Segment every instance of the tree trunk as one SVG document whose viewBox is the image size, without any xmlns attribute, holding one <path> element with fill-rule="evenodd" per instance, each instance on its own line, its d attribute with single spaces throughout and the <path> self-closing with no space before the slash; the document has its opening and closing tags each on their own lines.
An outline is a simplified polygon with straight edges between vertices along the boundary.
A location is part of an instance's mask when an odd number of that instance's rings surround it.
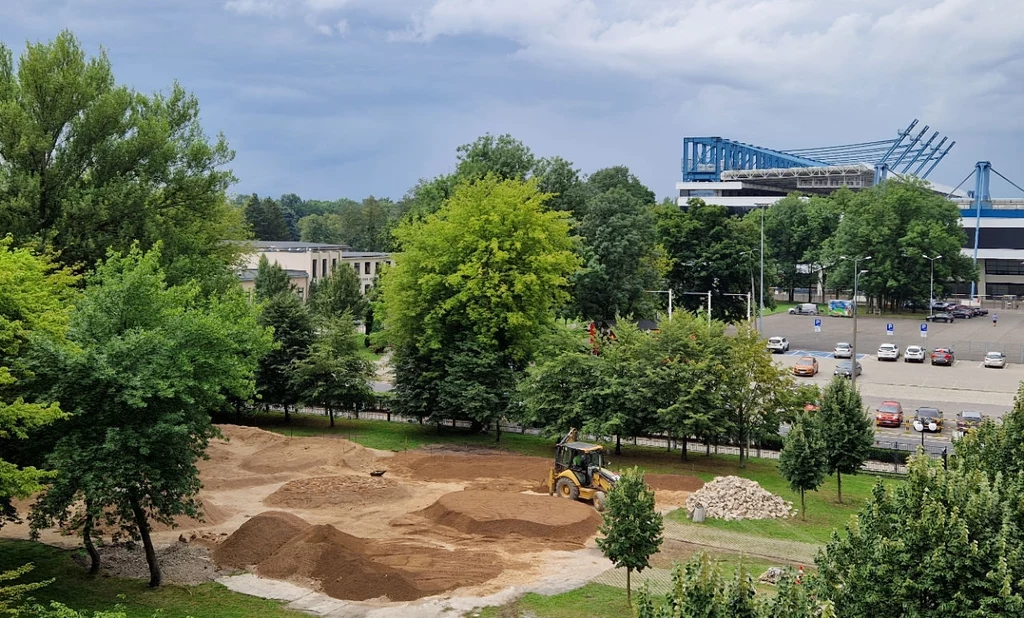
<svg viewBox="0 0 1024 618">
<path fill-rule="evenodd" d="M 500 421 L 501 420 L 496 420 L 495 423 L 495 430 L 496 438 L 495 442 L 500 443 L 501 434 Z"/>
<path fill-rule="evenodd" d="M 682 449 L 681 460 L 685 462 L 688 456 L 687 454 L 688 448 L 689 437 L 684 435 L 681 443 Z"/>
<path fill-rule="evenodd" d="M 149 587 L 158 587 L 161 585 L 162 575 L 150 534 L 147 517 L 137 497 L 131 496 L 129 500 L 144 547 L 146 557 L 150 573 L 150 578 Z"/>
<path fill-rule="evenodd" d="M 839 470 L 836 470 L 837 485 L 838 491 L 838 502 L 842 505 L 842 497 L 841 478 L 841 474 Z"/>
<path fill-rule="evenodd" d="M 711 450 L 711 445 L 710 438 L 706 436 L 705 440 L 706 452 L 706 456 L 710 458 Z"/>
<path fill-rule="evenodd" d="M 627 566 L 627 604 L 632 608 L 631 601 L 631 573 L 632 569 Z"/>
<path fill-rule="evenodd" d="M 803 520 L 806 520 L 805 494 L 805 490 L 801 489 L 800 491 L 801 507 L 801 515 Z"/>
<path fill-rule="evenodd" d="M 89 511 L 88 513 L 89 505 L 87 502 L 87 512 L 83 526 L 83 544 L 91 560 L 89 572 L 89 576 L 94 576 L 99 574 L 101 566 L 101 557 L 94 545 L 92 540 L 93 526 L 93 517 Z"/>
<path fill-rule="evenodd" d="M 616 434 L 616 441 L 615 452 L 616 456 L 622 455 L 621 454 L 621 438 L 619 434 Z"/>
<path fill-rule="evenodd" d="M 284 418 L 286 423 L 290 423 L 290 414 L 289 405 L 285 403 L 284 408 Z"/>
<path fill-rule="evenodd" d="M 329 407 L 328 406 L 327 411 L 330 420 L 329 421 L 329 425 L 332 429 L 335 425 L 335 417 L 334 413 L 333 408 Z"/>
</svg>

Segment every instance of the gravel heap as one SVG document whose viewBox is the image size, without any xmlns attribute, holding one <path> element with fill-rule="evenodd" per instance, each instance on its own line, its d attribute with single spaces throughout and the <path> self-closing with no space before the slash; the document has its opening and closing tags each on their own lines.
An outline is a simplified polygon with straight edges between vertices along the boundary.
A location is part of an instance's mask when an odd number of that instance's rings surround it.
<svg viewBox="0 0 1024 618">
<path fill-rule="evenodd" d="M 735 476 L 717 477 L 686 499 L 686 507 L 691 516 L 696 506 L 703 506 L 706 510 L 706 517 L 728 520 L 785 518 L 792 516 L 795 512 L 791 503 L 763 489 L 757 482 Z"/>
</svg>

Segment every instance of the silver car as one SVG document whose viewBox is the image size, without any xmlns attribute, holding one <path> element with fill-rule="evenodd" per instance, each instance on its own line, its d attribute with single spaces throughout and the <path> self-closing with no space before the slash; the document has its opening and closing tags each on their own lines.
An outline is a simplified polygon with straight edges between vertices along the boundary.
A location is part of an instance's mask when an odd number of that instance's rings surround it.
<svg viewBox="0 0 1024 618">
<path fill-rule="evenodd" d="M 841 342 L 836 344 L 834 351 L 834 358 L 852 358 L 852 348 L 851 344 L 845 342 Z"/>
<path fill-rule="evenodd" d="M 927 356 L 927 352 L 922 346 L 912 345 L 906 348 L 904 355 L 904 362 L 917 362 L 924 363 Z"/>
<path fill-rule="evenodd" d="M 1006 364 L 1006 356 L 1001 352 L 993 351 L 987 353 L 983 363 L 984 367 L 1005 368 Z"/>
<path fill-rule="evenodd" d="M 879 348 L 877 354 L 877 360 L 890 360 L 895 361 L 899 359 L 900 354 L 900 350 L 897 345 L 890 343 L 883 343 Z"/>
</svg>

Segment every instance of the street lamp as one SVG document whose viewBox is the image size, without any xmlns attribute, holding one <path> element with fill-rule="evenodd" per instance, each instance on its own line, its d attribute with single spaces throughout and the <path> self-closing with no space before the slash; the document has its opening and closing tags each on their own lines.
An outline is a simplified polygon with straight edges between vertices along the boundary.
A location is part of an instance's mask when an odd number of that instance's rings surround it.
<svg viewBox="0 0 1024 618">
<path fill-rule="evenodd" d="M 668 319 L 671 321 L 673 313 L 673 291 L 671 288 L 667 290 L 647 290 L 646 293 L 668 293 Z"/>
<path fill-rule="evenodd" d="M 851 386 L 855 389 L 857 373 L 857 350 L 856 346 L 857 338 L 857 318 L 858 296 L 858 286 L 860 274 L 866 273 L 868 270 L 860 270 L 858 266 L 858 262 L 871 260 L 873 256 L 857 257 L 852 258 L 844 256 L 840 259 L 849 259 L 853 261 L 854 265 L 854 275 L 853 322 L 852 353 L 851 380 Z"/>
<path fill-rule="evenodd" d="M 942 254 L 932 257 L 922 254 L 922 257 L 930 261 L 930 284 L 929 303 L 928 310 L 930 314 L 933 310 L 934 298 L 933 290 L 934 284 L 934 261 L 942 258 Z"/>
</svg>

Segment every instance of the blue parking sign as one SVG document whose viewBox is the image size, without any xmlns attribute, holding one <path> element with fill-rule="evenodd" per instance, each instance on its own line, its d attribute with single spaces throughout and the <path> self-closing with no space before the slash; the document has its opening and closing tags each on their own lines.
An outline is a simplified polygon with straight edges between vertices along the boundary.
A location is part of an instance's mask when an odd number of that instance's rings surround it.
<svg viewBox="0 0 1024 618">
<path fill-rule="evenodd" d="M 814 321 L 814 328 L 816 333 L 821 332 L 821 319 L 819 318 L 815 318 Z"/>
<path fill-rule="evenodd" d="M 890 336 L 894 334 L 894 324 L 892 323 L 887 323 L 886 326 L 886 334 Z"/>
<path fill-rule="evenodd" d="M 926 338 L 927 337 L 927 333 L 928 327 L 926 323 L 921 323 L 920 326 L 920 333 L 922 338 Z"/>
</svg>

